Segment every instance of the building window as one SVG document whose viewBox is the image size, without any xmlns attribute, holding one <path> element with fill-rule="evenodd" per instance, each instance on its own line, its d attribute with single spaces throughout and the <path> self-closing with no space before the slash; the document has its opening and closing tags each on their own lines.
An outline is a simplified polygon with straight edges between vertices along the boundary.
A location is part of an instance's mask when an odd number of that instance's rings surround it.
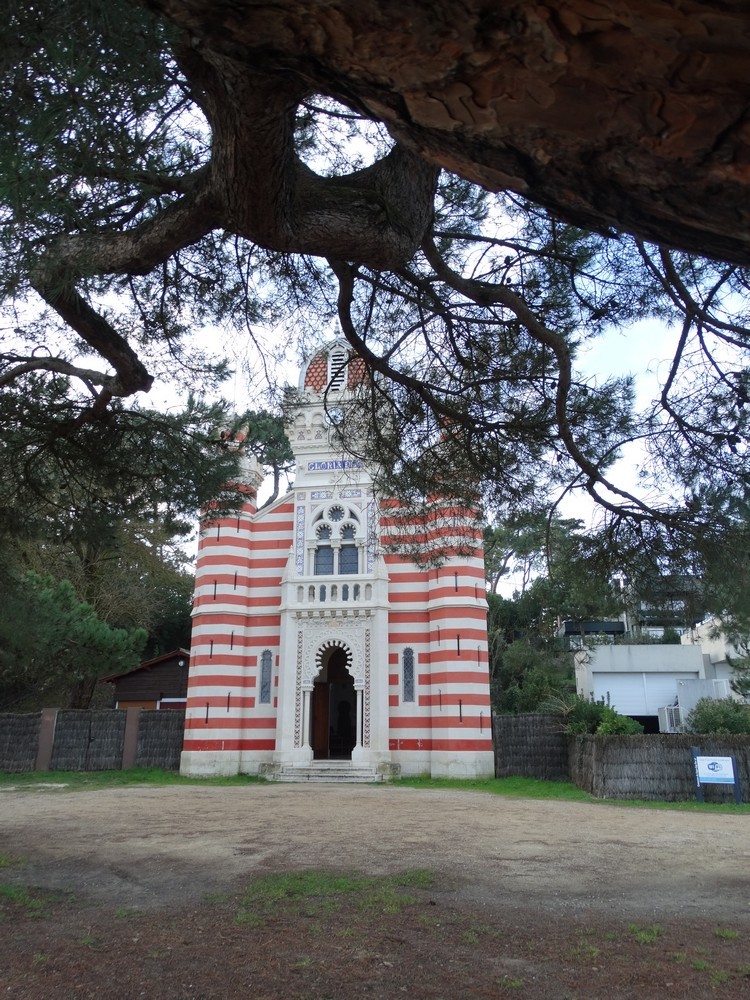
<svg viewBox="0 0 750 1000">
<path fill-rule="evenodd" d="M 272 655 L 269 650 L 265 650 L 261 656 L 261 670 L 260 681 L 259 704 L 270 704 L 271 700 L 272 662 Z"/>
<path fill-rule="evenodd" d="M 334 573 L 334 561 L 333 550 L 330 545 L 321 545 L 316 548 L 314 559 L 314 575 L 329 575 Z"/>
<path fill-rule="evenodd" d="M 358 573 L 358 550 L 356 545 L 342 545 L 339 551 L 339 573 L 342 575 Z"/>
<path fill-rule="evenodd" d="M 414 653 L 411 648 L 407 648 L 403 651 L 402 658 L 403 688 L 403 702 L 414 702 L 415 698 L 414 658 Z"/>
<path fill-rule="evenodd" d="M 345 389 L 345 382 L 347 370 L 347 355 L 342 349 L 336 349 L 329 354 L 329 378 L 328 391 L 340 391 Z"/>
</svg>

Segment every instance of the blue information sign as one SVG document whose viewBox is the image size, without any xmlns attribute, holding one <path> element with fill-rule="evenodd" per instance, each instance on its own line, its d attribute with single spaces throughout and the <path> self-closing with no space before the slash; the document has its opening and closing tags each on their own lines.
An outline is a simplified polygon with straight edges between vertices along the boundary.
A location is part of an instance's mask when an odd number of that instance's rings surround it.
<svg viewBox="0 0 750 1000">
<path fill-rule="evenodd" d="M 712 756 L 702 755 L 699 747 L 691 747 L 696 783 L 696 795 L 699 802 L 704 802 L 702 786 L 706 784 L 731 784 L 734 788 L 734 795 L 736 804 L 741 804 L 741 790 L 735 758 L 731 756 Z"/>
</svg>

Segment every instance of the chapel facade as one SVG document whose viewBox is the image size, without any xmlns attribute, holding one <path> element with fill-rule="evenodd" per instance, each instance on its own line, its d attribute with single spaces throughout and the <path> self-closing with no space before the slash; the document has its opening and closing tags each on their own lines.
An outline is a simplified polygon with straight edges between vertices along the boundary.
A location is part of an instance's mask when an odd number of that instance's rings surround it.
<svg viewBox="0 0 750 1000">
<path fill-rule="evenodd" d="M 244 458 L 244 503 L 236 515 L 204 520 L 198 552 L 182 769 L 183 774 L 290 773 L 332 760 L 379 775 L 492 776 L 493 770 L 482 535 L 472 511 L 465 514 L 461 545 L 456 545 L 442 508 L 449 501 L 435 501 L 424 544 L 441 548 L 440 564 L 426 569 L 392 547 L 396 507 L 375 495 L 372 477 L 363 461 L 341 451 L 330 418 L 336 401 L 351 402 L 364 371 L 344 340 L 337 340 L 316 354 L 301 371 L 297 404 L 286 428 L 297 462 L 293 489 L 259 511 L 256 496 L 263 476 L 251 455 Z"/>
</svg>

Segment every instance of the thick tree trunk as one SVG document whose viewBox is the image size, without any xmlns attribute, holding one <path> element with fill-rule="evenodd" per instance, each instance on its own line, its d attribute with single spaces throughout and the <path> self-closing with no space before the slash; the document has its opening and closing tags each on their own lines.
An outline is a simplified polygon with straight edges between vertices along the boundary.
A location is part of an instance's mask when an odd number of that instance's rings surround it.
<svg viewBox="0 0 750 1000">
<path fill-rule="evenodd" d="M 750 22 L 746 3 L 736 0 L 630 0 L 563 0 L 559 2 L 456 0 L 253 0 L 150 0 L 150 4 L 184 30 L 194 56 L 214 68 L 211 105 L 225 121 L 235 100 L 238 68 L 256 78 L 294 79 L 299 87 L 328 94 L 386 123 L 400 142 L 423 158 L 493 190 L 510 189 L 587 228 L 620 228 L 654 241 L 730 260 L 750 262 Z M 310 205 L 302 183 L 289 174 L 275 183 Z M 239 130 L 253 130 L 252 120 L 234 103 Z M 331 255 L 323 240 L 311 240 L 312 251 Z M 242 197 L 256 199 L 257 192 L 247 187 Z M 217 127 L 218 143 L 231 140 Z M 230 143 L 242 144 L 236 130 Z"/>
</svg>

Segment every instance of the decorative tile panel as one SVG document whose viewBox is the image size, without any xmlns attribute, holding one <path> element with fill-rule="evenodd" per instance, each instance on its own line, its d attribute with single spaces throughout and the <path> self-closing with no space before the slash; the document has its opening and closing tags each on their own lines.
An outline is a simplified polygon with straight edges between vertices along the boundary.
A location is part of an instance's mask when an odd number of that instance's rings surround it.
<svg viewBox="0 0 750 1000">
<path fill-rule="evenodd" d="M 302 701 L 303 697 L 302 688 L 303 641 L 302 631 L 298 629 L 297 638 L 297 655 L 295 689 L 295 711 L 294 734 L 294 746 L 297 748 L 302 746 Z"/>
<path fill-rule="evenodd" d="M 363 720 L 362 737 L 363 747 L 370 747 L 371 715 L 371 631 L 368 627 L 365 631 L 364 654 L 364 665 Z"/>
<path fill-rule="evenodd" d="M 375 528 L 375 505 L 372 500 L 367 506 L 367 574 L 372 573 L 374 568 L 376 539 Z"/>
<path fill-rule="evenodd" d="M 299 504 L 296 510 L 296 537 L 295 544 L 296 548 L 295 563 L 296 570 L 299 575 L 304 575 L 305 543 L 305 505 Z"/>
</svg>

